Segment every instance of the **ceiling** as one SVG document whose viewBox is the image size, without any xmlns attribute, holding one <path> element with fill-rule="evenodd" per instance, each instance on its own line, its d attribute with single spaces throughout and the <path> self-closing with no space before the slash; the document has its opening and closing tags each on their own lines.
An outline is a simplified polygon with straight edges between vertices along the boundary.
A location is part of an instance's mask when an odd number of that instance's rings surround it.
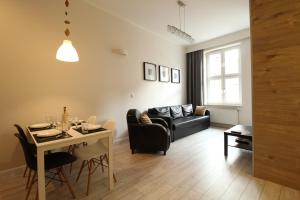
<svg viewBox="0 0 300 200">
<path fill-rule="evenodd" d="M 186 11 L 186 20 L 185 31 L 193 36 L 195 43 L 203 42 L 204 41 L 244 29 L 249 28 L 249 0 L 182 0 L 187 4 Z M 188 45 L 188 43 L 179 38 L 174 36 L 167 31 L 167 25 L 169 24 L 179 27 L 179 12 L 176 0 L 87 0 L 85 1 L 94 6 L 121 18 L 144 29 L 181 45 Z"/>
</svg>

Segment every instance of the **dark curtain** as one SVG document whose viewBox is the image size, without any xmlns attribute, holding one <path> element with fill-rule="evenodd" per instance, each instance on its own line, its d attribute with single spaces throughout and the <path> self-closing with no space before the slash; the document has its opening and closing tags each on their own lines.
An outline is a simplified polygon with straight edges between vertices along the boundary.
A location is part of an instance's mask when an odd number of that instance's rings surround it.
<svg viewBox="0 0 300 200">
<path fill-rule="evenodd" d="M 198 50 L 200 51 L 190 52 L 192 53 L 187 53 L 187 103 L 191 103 L 194 107 L 198 105 L 202 105 L 203 103 L 203 50 Z"/>
</svg>

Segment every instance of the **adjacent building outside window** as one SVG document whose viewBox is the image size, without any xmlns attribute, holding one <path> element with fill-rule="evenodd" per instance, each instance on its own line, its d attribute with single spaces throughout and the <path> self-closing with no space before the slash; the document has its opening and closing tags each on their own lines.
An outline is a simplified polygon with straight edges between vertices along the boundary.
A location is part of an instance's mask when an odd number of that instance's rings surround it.
<svg viewBox="0 0 300 200">
<path fill-rule="evenodd" d="M 242 105 L 241 68 L 241 59 L 240 44 L 236 44 L 224 47 L 217 48 L 219 49 L 209 50 L 204 52 L 204 100 L 206 105 L 219 105 L 238 106 Z"/>
</svg>

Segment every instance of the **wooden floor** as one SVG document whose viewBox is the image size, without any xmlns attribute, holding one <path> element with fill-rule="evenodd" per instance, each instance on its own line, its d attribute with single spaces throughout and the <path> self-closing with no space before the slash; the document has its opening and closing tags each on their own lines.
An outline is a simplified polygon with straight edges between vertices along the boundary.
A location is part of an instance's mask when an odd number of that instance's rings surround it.
<svg viewBox="0 0 300 200">
<path fill-rule="evenodd" d="M 241 199 L 245 199 L 254 200 L 258 199 L 281 200 L 300 200 L 300 195 L 299 191 L 270 182 L 252 177 L 252 171 L 251 164 L 252 156 L 251 152 L 232 148 L 229 148 L 229 154 L 226 160 L 223 155 L 223 129 L 212 128 L 182 139 L 172 143 L 170 149 L 165 156 L 157 154 L 144 154 L 140 153 L 132 155 L 127 141 L 114 145 L 115 170 L 118 181 L 113 191 L 109 192 L 107 188 L 107 169 L 103 174 L 100 170 L 93 176 L 89 196 L 85 195 L 87 179 L 87 170 L 83 173 L 78 183 L 75 183 L 75 179 L 78 172 L 80 162 L 76 162 L 73 172 L 69 176 L 70 181 L 76 193 L 77 199 L 126 199 L 130 200 L 139 199 L 153 200 L 160 199 L 168 199 L 172 200 L 181 199 L 226 199 L 230 200 Z M 15 171 L 0 174 L 0 200 L 15 200 L 24 199 L 25 193 L 25 180 L 22 176 L 23 168 Z M 67 187 L 58 183 L 51 183 L 47 188 L 47 199 L 58 200 L 67 199 L 71 199 L 71 195 L 68 192 Z M 36 184 L 31 196 L 34 200 Z"/>
</svg>

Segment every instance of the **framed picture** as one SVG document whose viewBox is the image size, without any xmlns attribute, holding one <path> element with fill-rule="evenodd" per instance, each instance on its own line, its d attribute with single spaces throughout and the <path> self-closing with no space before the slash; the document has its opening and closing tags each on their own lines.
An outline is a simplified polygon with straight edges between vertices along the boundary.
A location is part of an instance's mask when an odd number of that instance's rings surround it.
<svg viewBox="0 0 300 200">
<path fill-rule="evenodd" d="M 172 68 L 171 71 L 171 82 L 174 83 L 180 83 L 180 71 L 181 70 Z"/>
<path fill-rule="evenodd" d="M 156 81 L 157 80 L 156 65 L 157 64 L 147 63 L 149 62 L 145 62 L 143 63 L 144 69 L 144 80 L 152 81 Z"/>
<path fill-rule="evenodd" d="M 170 78 L 168 77 L 170 77 L 169 72 L 169 68 L 164 66 L 161 66 L 160 64 L 159 69 L 159 81 L 162 82 L 169 82 Z"/>
</svg>

